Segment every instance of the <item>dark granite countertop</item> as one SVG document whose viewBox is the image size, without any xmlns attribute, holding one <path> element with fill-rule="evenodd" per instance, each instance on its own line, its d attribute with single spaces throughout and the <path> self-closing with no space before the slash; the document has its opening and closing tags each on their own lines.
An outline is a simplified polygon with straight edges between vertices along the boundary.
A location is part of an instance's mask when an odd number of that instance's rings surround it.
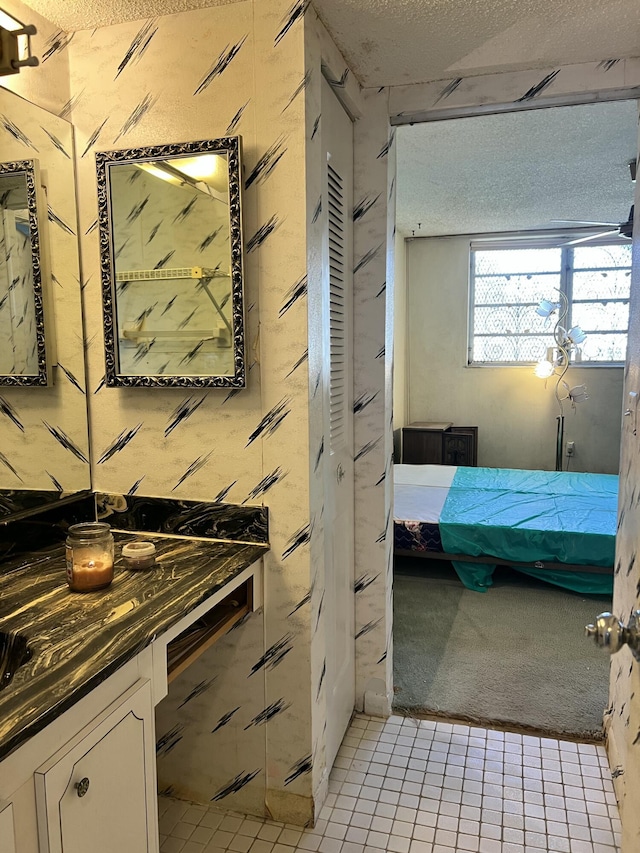
<svg viewBox="0 0 640 853">
<path fill-rule="evenodd" d="M 13 638 L 17 633 L 27 638 L 31 656 L 15 673 L 12 681 L 0 691 L 0 760 L 6 756 L 80 699 L 148 645 L 159 635 L 238 575 L 269 549 L 265 545 L 161 535 L 116 533 L 116 560 L 114 581 L 107 589 L 89 593 L 72 593 L 66 584 L 64 544 L 57 544 L 0 565 L 0 631 Z M 154 542 L 157 548 L 156 567 L 150 571 L 127 571 L 118 557 L 122 542 L 141 538 Z"/>
</svg>

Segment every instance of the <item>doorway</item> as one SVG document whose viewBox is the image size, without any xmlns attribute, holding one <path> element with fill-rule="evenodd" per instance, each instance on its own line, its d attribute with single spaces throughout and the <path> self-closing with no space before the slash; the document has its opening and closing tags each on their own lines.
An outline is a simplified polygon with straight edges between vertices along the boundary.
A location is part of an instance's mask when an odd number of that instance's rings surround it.
<svg viewBox="0 0 640 853">
<path fill-rule="evenodd" d="M 513 469 L 554 469 L 556 412 L 553 388 L 534 377 L 531 364 L 469 367 L 469 309 L 470 246 L 474 240 L 585 228 L 581 223 L 558 223 L 553 219 L 624 223 L 634 198 L 629 163 L 636 160 L 637 104 L 632 101 L 449 120 L 398 129 L 398 232 L 406 242 L 405 267 L 397 286 L 406 300 L 406 323 L 396 336 L 396 347 L 408 355 L 394 377 L 404 391 L 398 426 L 419 421 L 477 425 L 480 467 Z M 448 563 L 406 557 L 396 559 L 394 628 L 396 708 L 586 738 L 600 737 L 602 713 L 606 705 L 608 661 L 581 638 L 584 621 L 610 606 L 610 595 L 595 595 L 588 589 L 569 591 L 503 568 L 494 574 L 494 587 L 484 594 L 465 589 Z M 589 384 L 589 409 L 569 408 L 569 423 L 576 453 L 562 462 L 572 470 L 617 474 L 623 377 L 622 366 L 573 367 L 571 384 Z M 605 225 L 566 235 L 566 241 L 613 229 Z M 419 626 L 439 624 L 437 639 L 432 628 L 419 637 Z"/>
</svg>

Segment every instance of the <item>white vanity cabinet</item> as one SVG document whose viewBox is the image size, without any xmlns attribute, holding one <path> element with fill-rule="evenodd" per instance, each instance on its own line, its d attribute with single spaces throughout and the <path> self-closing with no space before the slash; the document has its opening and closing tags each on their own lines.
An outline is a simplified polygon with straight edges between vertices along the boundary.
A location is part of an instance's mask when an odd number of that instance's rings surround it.
<svg viewBox="0 0 640 853">
<path fill-rule="evenodd" d="M 158 853 L 157 804 L 155 749 L 155 721 L 152 684 L 152 650 L 146 648 L 0 763 L 0 853 Z M 13 812 L 14 848 L 7 843 L 9 820 L 2 808 L 3 802 L 9 804 L 8 815 Z"/>
<path fill-rule="evenodd" d="M 12 803 L 0 801 L 0 850 L 3 853 L 16 853 L 13 813 L 13 807 Z"/>
<path fill-rule="evenodd" d="M 114 853 L 154 853 L 158 850 L 157 829 L 157 802 L 154 767 L 153 705 L 150 680 L 142 680 L 137 683 L 49 759 L 35 774 L 36 807 L 39 818 L 40 853 Z"/>
<path fill-rule="evenodd" d="M 259 559 L 152 639 L 153 641 L 0 762 L 0 853 L 159 853 L 155 743 L 155 706 L 167 693 L 170 679 L 262 602 L 262 563 Z"/>
</svg>

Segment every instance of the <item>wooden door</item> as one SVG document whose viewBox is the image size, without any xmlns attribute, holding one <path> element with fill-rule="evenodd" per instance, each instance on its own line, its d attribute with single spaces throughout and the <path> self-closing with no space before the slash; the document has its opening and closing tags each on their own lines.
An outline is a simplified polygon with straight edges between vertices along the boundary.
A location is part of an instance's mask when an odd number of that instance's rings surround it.
<svg viewBox="0 0 640 853">
<path fill-rule="evenodd" d="M 616 570 L 614 578 L 613 613 L 627 625 L 631 613 L 639 607 L 640 579 L 637 556 L 640 543 L 640 502 L 637 498 L 640 481 L 640 433 L 637 429 L 640 393 L 640 230 L 638 219 L 640 196 L 640 183 L 636 183 L 634 224 L 633 232 L 630 315 L 623 401 L 623 409 L 627 414 L 623 418 L 618 516 L 619 520 L 616 542 Z M 609 759 L 616 783 L 616 792 L 621 799 L 619 804 L 622 823 L 622 853 L 636 853 L 640 848 L 640 811 L 637 806 L 640 787 L 640 668 L 625 647 L 612 658 L 609 706 L 613 712 L 604 715 Z"/>
</svg>

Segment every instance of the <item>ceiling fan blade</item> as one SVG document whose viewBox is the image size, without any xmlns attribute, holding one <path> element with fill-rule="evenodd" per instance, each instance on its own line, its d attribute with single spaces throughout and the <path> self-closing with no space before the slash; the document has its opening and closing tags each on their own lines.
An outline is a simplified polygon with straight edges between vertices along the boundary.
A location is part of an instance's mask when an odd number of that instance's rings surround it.
<svg viewBox="0 0 640 853">
<path fill-rule="evenodd" d="M 567 246 L 571 246 L 583 243 L 597 239 L 607 235 L 617 233 L 617 229 L 612 229 L 606 231 L 569 241 L 561 245 Z"/>
</svg>

